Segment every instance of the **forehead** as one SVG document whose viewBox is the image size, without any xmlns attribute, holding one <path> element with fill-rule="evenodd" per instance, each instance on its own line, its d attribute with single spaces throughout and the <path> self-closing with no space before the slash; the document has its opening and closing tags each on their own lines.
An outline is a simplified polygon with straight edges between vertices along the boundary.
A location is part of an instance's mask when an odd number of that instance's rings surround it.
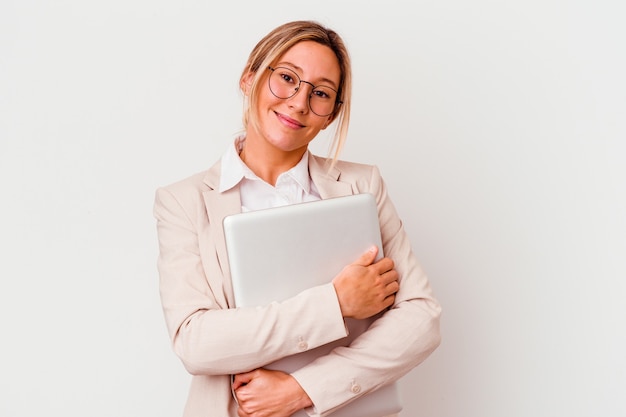
<svg viewBox="0 0 626 417">
<path fill-rule="evenodd" d="M 327 46 L 311 41 L 303 41 L 296 44 L 286 51 L 277 61 L 277 65 L 283 65 L 288 66 L 296 70 L 305 80 L 313 82 L 321 80 L 328 81 L 338 87 L 341 76 L 341 72 L 338 59 L 333 51 Z"/>
</svg>

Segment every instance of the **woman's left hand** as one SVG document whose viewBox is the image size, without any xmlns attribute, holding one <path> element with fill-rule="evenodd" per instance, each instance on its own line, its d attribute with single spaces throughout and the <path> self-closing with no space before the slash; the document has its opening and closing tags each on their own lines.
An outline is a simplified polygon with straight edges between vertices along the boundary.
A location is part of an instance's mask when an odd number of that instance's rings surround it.
<svg viewBox="0 0 626 417">
<path fill-rule="evenodd" d="M 292 376 L 283 372 L 260 368 L 250 372 L 234 375 L 233 388 L 239 405 L 238 412 L 239 417 L 289 417 L 297 411 L 312 405 L 311 400 L 298 383 Z"/>
</svg>

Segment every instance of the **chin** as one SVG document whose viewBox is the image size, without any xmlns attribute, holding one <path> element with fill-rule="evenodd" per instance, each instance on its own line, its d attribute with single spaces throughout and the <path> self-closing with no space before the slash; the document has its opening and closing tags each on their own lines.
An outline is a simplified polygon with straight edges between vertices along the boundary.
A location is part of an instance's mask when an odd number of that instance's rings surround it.
<svg viewBox="0 0 626 417">
<path fill-rule="evenodd" d="M 292 140 L 286 139 L 282 140 L 270 140 L 270 143 L 276 148 L 284 152 L 293 152 L 307 148 L 309 142 L 303 143 L 294 143 Z"/>
</svg>

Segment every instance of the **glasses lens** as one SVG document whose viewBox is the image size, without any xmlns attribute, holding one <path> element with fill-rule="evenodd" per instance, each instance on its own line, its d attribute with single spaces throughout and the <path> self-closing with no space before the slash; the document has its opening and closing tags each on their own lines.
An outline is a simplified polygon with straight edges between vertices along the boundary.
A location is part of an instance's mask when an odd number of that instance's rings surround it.
<svg viewBox="0 0 626 417">
<path fill-rule="evenodd" d="M 277 97 L 283 99 L 289 98 L 296 93 L 300 84 L 300 79 L 296 73 L 286 68 L 279 67 L 272 71 L 269 80 L 269 86 L 272 93 Z"/>
<path fill-rule="evenodd" d="M 320 116 L 326 116 L 331 114 L 334 110 L 337 97 L 337 94 L 335 90 L 329 87 L 323 86 L 316 86 L 309 97 L 309 104 L 312 111 L 316 114 Z"/>
<path fill-rule="evenodd" d="M 293 71 L 287 68 L 281 67 L 277 67 L 271 71 L 269 79 L 269 87 L 272 93 L 277 97 L 283 99 L 288 99 L 296 94 L 302 83 L 298 75 Z M 325 116 L 329 115 L 334 111 L 337 99 L 337 93 L 333 88 L 326 86 L 315 86 L 309 95 L 309 106 L 312 112 L 320 116 Z"/>
</svg>

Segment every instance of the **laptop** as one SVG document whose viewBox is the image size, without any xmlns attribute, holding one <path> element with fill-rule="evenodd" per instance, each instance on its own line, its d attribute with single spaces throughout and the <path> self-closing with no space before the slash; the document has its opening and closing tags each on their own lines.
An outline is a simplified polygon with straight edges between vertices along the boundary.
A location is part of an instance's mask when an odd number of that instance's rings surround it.
<svg viewBox="0 0 626 417">
<path fill-rule="evenodd" d="M 223 224 L 236 307 L 250 307 L 283 301 L 310 287 L 328 283 L 348 264 L 356 260 L 372 245 L 379 246 L 378 259 L 382 258 L 383 254 L 376 202 L 371 194 L 365 193 L 235 214 L 225 218 Z M 397 383 L 391 383 L 355 400 L 332 413 L 331 417 L 381 417 L 399 412 L 403 408 Z M 339 346 L 346 346 L 366 329 L 378 316 L 364 320 L 346 319 L 349 336 L 322 346 L 284 358 L 269 364 L 264 367 L 290 373 Z M 292 417 L 307 417 L 306 413 L 301 410 Z"/>
</svg>

